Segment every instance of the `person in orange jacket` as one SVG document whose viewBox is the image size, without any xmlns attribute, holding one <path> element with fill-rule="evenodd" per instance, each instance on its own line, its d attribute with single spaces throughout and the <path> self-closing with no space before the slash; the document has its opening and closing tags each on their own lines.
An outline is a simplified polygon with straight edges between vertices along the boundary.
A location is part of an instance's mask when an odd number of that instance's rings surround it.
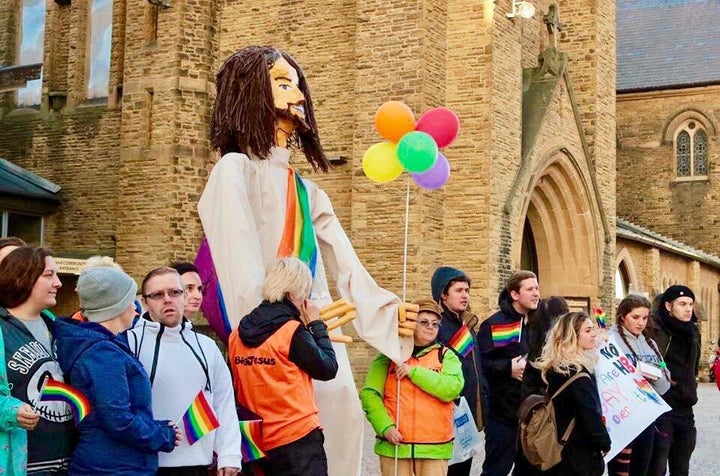
<svg viewBox="0 0 720 476">
<path fill-rule="evenodd" d="M 243 465 L 243 472 L 261 470 L 261 474 L 306 475 L 320 476 L 328 473 L 323 434 L 319 419 L 312 379 L 327 381 L 336 376 L 338 365 L 325 323 L 319 317 L 319 309 L 308 299 L 312 284 L 312 277 L 309 267 L 297 258 L 282 258 L 267 270 L 262 289 L 263 301 L 240 322 L 229 338 L 229 357 L 237 400 L 239 404 L 262 418 L 262 438 L 261 449 L 268 457 Z"/>
</svg>

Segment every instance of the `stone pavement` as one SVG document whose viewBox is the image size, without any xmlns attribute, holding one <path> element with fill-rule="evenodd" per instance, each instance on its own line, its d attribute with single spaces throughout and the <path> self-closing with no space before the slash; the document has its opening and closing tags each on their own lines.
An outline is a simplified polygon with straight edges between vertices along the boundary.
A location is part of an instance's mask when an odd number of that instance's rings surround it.
<svg viewBox="0 0 720 476">
<path fill-rule="evenodd" d="M 690 470 L 690 476 L 713 476 L 720 475 L 720 452 L 717 447 L 720 440 L 720 392 L 714 383 L 700 383 L 698 389 L 699 401 L 695 408 L 696 424 L 698 431 L 697 445 L 691 461 Z M 362 462 L 362 476 L 376 476 L 380 475 L 378 457 L 373 453 L 374 433 L 371 427 L 366 423 L 364 442 L 364 450 Z M 480 454 L 475 457 L 471 474 L 473 476 L 480 475 L 484 455 Z"/>
</svg>

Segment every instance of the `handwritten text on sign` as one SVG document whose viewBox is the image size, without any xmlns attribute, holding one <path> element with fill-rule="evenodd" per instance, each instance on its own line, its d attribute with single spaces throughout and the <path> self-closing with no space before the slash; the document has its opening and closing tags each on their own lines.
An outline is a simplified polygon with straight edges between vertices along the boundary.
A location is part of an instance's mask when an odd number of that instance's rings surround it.
<svg viewBox="0 0 720 476">
<path fill-rule="evenodd" d="M 638 435 L 662 414 L 670 410 L 668 406 L 626 356 L 621 353 L 619 348 L 611 337 L 606 344 L 601 346 L 597 351 L 598 357 L 595 372 L 602 409 L 603 418 L 612 442 L 611 450 L 604 459 L 608 461 L 625 447 Z"/>
</svg>

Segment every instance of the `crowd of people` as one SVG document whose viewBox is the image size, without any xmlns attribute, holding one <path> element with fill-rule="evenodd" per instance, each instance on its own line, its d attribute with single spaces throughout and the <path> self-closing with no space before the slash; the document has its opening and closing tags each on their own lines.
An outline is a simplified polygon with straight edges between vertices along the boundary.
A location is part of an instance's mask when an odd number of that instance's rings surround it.
<svg viewBox="0 0 720 476">
<path fill-rule="evenodd" d="M 309 299 L 313 279 L 308 265 L 295 258 L 281 258 L 265 272 L 261 304 L 244 317 L 230 336 L 227 362 L 213 340 L 194 331 L 190 320 L 202 301 L 202 283 L 194 264 L 178 263 L 148 271 L 140 287 L 110 259 L 91 258 L 80 274 L 76 288 L 81 310 L 70 318 L 55 317 L 51 311 L 61 284 L 51 252 L 5 238 L 0 244 L 0 467 L 9 475 L 207 475 L 210 469 L 218 474 L 321 475 L 329 473 L 313 380 L 332 381 L 339 370 L 336 355 L 318 308 Z M 418 299 L 411 357 L 399 363 L 380 353 L 371 364 L 358 399 L 377 437 L 375 447 L 383 475 L 429 476 L 470 474 L 473 457 L 447 465 L 453 454 L 456 401 L 466 398 L 477 429 L 486 433 L 482 475 L 603 475 L 664 475 L 687 475 L 696 436 L 692 406 L 697 402 L 696 375 L 699 356 L 699 339 L 693 311 L 694 295 L 689 288 L 675 284 L 657 296 L 654 304 L 641 295 L 629 295 L 620 302 L 608 335 L 671 407 L 605 465 L 604 457 L 612 445 L 604 423 L 594 370 L 599 328 L 586 312 L 570 312 L 563 297 L 540 298 L 538 279 L 529 271 L 514 272 L 499 295 L 498 312 L 481 322 L 469 308 L 470 278 L 458 268 L 442 267 L 436 270 L 430 282 L 432 298 Z M 533 466 L 518 448 L 518 406 L 529 394 L 556 394 L 556 424 L 560 435 L 572 424 L 559 464 L 544 472 Z M 191 445 L 177 421 L 197 392 L 202 391 L 220 424 L 218 429 Z M 62 403 L 39 400 L 45 377 L 70 384 L 87 397 L 93 410 L 76 427 L 71 410 Z M 262 459 L 242 462 L 237 407 L 262 419 Z M 463 347 L 456 336 L 466 331 L 470 337 Z"/>
<path fill-rule="evenodd" d="M 290 167 L 290 148 L 300 152 L 315 171 L 327 171 L 330 164 L 322 148 L 307 80 L 298 63 L 287 53 L 270 46 L 250 46 L 232 54 L 218 71 L 210 137 L 211 147 L 220 152 L 197 207 L 206 237 L 198 255 L 212 257 L 199 268 L 186 261 L 150 270 L 139 287 L 110 257 L 92 257 L 81 272 L 76 287 L 81 309 L 67 319 L 52 314 L 61 283 L 52 253 L 14 238 L 0 239 L 0 473 L 4 476 L 120 475 L 141 476 L 327 475 L 359 474 L 364 414 L 378 437 L 375 446 L 383 476 L 469 476 L 474 460 L 473 451 L 457 452 L 459 426 L 485 432 L 483 475 L 602 475 L 610 444 L 593 375 L 597 329 L 586 312 L 570 312 L 563 297 L 541 298 L 537 276 L 528 270 L 512 273 L 498 298 L 498 311 L 483 321 L 470 310 L 471 278 L 460 269 L 444 266 L 435 270 L 429 282 L 429 296 L 410 305 L 376 283 L 359 260 L 325 192 Z M 611 329 L 627 359 L 653 376 L 652 386 L 671 407 L 614 458 L 607 467 L 611 475 L 665 475 L 686 475 L 696 436 L 694 417 L 699 341 L 690 288 L 675 285 L 658 295 L 653 305 L 639 296 L 628 296 L 618 305 L 616 325 Z M 569 434 L 559 463 L 543 473 L 518 450 L 518 410 L 524 398 L 537 393 L 557 394 L 557 431 Z M 333 294 L 352 304 L 355 330 L 379 352 L 358 395 L 345 345 L 330 341 L 344 337 L 340 328 L 330 331 L 318 308 L 331 303 Z M 73 413 L 66 403 L 39 398 L 48 379 L 69 384 L 88 399 L 91 411 L 76 425 Z M 227 361 L 214 340 L 195 331 L 191 321 L 204 300 L 214 305 L 202 309 L 219 337 L 229 336 Z M 195 418 L 204 431 L 190 435 L 179 422 L 200 401 Z M 212 284 L 212 292 L 203 296 L 204 287 Z M 250 430 L 247 422 L 262 422 Z"/>
</svg>

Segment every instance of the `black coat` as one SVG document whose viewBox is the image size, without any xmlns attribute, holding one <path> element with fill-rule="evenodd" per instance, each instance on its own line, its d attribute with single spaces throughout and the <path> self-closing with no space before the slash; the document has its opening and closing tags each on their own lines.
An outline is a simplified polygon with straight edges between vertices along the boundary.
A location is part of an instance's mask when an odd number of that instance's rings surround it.
<svg viewBox="0 0 720 476">
<path fill-rule="evenodd" d="M 462 371 L 464 379 L 464 385 L 461 393 L 466 399 L 479 429 L 484 427 L 483 399 L 481 398 L 482 390 L 482 379 L 480 354 L 476 346 L 468 355 L 464 357 L 459 353 L 455 352 L 462 364 Z M 438 335 L 438 342 L 447 346 L 449 342 L 455 335 L 462 325 L 465 322 L 471 333 L 473 339 L 476 343 L 476 335 L 474 328 L 478 320 L 476 316 L 467 311 L 461 316 L 443 306 L 443 314 Z"/>
<path fill-rule="evenodd" d="M 670 373 L 671 379 L 671 389 L 661 397 L 675 410 L 692 412 L 692 407 L 697 403 L 697 383 L 696 379 L 700 354 L 700 340 L 698 328 L 695 322 L 682 322 L 670 316 L 666 309 L 660 308 L 654 317 L 656 342 Z"/>
<path fill-rule="evenodd" d="M 504 289 L 499 298 L 500 310 L 482 323 L 477 338 L 482 361 L 482 367 L 488 390 L 488 405 L 489 415 L 510 425 L 517 425 L 517 411 L 521 402 L 521 381 L 512 378 L 511 361 L 515 357 L 529 354 L 527 325 L 523 322 L 525 317 L 514 310 L 507 292 Z M 492 335 L 492 326 L 516 323 L 521 322 L 521 333 L 520 340 L 501 346 L 494 345 Z"/>
<path fill-rule="evenodd" d="M 597 385 L 591 373 L 591 378 L 580 378 L 571 383 L 568 387 L 553 400 L 555 412 L 558 436 L 562 435 L 566 430 L 572 418 L 575 417 L 575 427 L 562 453 L 562 462 L 545 473 L 555 476 L 602 476 L 605 466 L 602 453 L 610 450 L 611 441 L 602 419 L 602 410 Z M 547 375 L 548 385 L 548 393 L 552 394 L 573 375 L 578 372 L 573 372 L 569 375 L 562 375 L 550 370 Z M 589 373 L 585 368 L 581 370 Z"/>
</svg>

